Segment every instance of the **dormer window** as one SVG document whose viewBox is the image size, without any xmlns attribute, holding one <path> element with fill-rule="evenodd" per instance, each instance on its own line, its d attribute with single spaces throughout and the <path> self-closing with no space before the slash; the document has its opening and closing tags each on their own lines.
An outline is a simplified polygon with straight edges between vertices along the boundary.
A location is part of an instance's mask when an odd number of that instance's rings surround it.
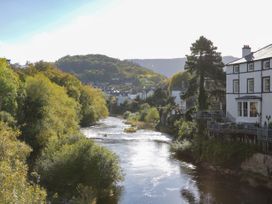
<svg viewBox="0 0 272 204">
<path fill-rule="evenodd" d="M 249 64 L 248 62 L 248 72 L 254 71 L 254 62 L 250 62 Z"/>
<path fill-rule="evenodd" d="M 262 63 L 262 68 L 265 69 L 270 69 L 270 60 L 264 60 Z"/>
<path fill-rule="evenodd" d="M 239 73 L 239 65 L 234 65 L 233 68 L 233 73 Z"/>
</svg>

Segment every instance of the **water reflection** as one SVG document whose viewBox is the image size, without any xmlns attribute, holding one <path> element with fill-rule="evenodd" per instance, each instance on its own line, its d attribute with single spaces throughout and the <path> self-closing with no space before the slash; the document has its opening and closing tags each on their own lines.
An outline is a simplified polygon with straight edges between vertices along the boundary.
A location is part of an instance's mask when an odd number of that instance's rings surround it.
<svg viewBox="0 0 272 204">
<path fill-rule="evenodd" d="M 99 143 L 109 148 L 119 156 L 122 168 L 125 174 L 125 179 L 122 183 L 120 188 L 115 192 L 115 196 L 102 200 L 98 203 L 115 204 L 113 203 L 130 204 L 143 204 L 147 203 L 154 204 L 198 203 L 272 203 L 271 196 L 267 191 L 259 190 L 248 187 L 238 183 L 236 178 L 224 178 L 207 171 L 200 169 L 189 163 L 177 161 L 169 151 L 169 144 L 170 138 L 166 135 L 158 132 L 142 130 L 135 133 L 126 134 L 122 131 L 127 127 L 120 119 L 110 117 L 94 127 L 81 130 L 87 137 L 95 139 Z"/>
</svg>

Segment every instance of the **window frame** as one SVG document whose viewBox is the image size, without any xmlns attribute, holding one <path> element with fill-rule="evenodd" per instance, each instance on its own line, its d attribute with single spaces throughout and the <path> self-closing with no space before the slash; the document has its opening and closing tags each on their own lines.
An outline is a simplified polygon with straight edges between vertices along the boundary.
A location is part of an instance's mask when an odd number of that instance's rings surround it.
<svg viewBox="0 0 272 204">
<path fill-rule="evenodd" d="M 233 79 L 233 93 L 237 93 L 241 92 L 240 91 L 240 83 L 239 79 Z M 238 88 L 237 92 L 235 90 L 235 85 L 234 87 L 235 83 L 236 81 L 238 84 Z"/>
<path fill-rule="evenodd" d="M 267 70 L 271 68 L 271 64 L 270 59 L 264 59 L 266 60 L 262 60 L 262 70 Z M 268 62 L 269 63 L 269 67 L 267 67 L 264 65 Z"/>
<path fill-rule="evenodd" d="M 238 74 L 236 73 L 240 73 L 240 65 L 239 64 L 235 64 L 234 66 L 233 64 L 233 73 Z M 235 68 L 239 69 L 237 70 L 239 71 L 235 71 Z"/>
<path fill-rule="evenodd" d="M 254 118 L 258 117 L 258 102 L 256 101 L 249 101 L 249 116 L 250 118 Z M 256 114 L 256 116 L 252 116 L 251 104 L 255 104 Z"/>
<path fill-rule="evenodd" d="M 255 67 L 254 62 L 251 62 L 247 63 L 247 71 L 250 72 L 254 72 L 255 71 Z M 249 68 L 251 64 L 253 65 L 253 69 L 251 70 L 249 70 Z"/>
<path fill-rule="evenodd" d="M 247 81 L 247 93 L 255 93 L 254 92 L 255 89 L 254 84 L 255 86 L 254 78 L 248 78 Z M 253 88 L 252 92 L 249 90 L 249 81 L 253 81 Z"/>
<path fill-rule="evenodd" d="M 242 101 L 238 101 L 237 106 L 238 117 L 243 117 L 243 102 Z"/>
<path fill-rule="evenodd" d="M 265 93 L 269 93 L 271 90 L 271 80 L 270 76 L 266 76 L 262 77 L 262 92 Z M 264 82 L 267 78 L 269 81 L 269 86 L 268 90 L 265 90 L 265 86 Z"/>
</svg>

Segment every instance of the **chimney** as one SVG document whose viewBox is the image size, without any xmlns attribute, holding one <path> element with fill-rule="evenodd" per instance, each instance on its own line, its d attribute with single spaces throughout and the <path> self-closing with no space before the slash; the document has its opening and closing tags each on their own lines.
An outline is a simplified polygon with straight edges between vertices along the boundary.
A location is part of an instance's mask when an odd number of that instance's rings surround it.
<svg viewBox="0 0 272 204">
<path fill-rule="evenodd" d="M 242 49 L 242 57 L 244 57 L 250 54 L 251 52 L 251 47 L 248 45 L 244 45 L 244 47 Z"/>
</svg>

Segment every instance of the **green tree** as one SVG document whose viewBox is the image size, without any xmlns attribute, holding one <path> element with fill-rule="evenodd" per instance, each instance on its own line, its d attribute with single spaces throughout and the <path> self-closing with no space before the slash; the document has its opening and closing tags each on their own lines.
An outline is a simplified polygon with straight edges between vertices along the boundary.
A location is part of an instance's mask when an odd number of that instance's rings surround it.
<svg viewBox="0 0 272 204">
<path fill-rule="evenodd" d="M 9 66 L 5 59 L 0 59 L 0 110 L 8 112 L 12 114 L 13 115 L 15 115 L 17 110 L 17 102 L 16 97 L 17 99 L 17 93 L 19 86 L 19 79 L 17 75 Z"/>
<path fill-rule="evenodd" d="M 28 169 L 26 163 L 26 159 L 30 152 L 31 148 L 18 140 L 19 132 L 8 127 L 2 122 L 0 122 L 0 186 L 0 203 L 5 204 L 16 204 L 18 203 L 23 204 L 27 204 L 46 203 L 46 192 L 37 185 L 29 182 L 27 178 L 27 173 Z"/>
<path fill-rule="evenodd" d="M 45 185 L 49 189 L 51 194 L 57 193 L 61 197 L 70 199 L 74 196 L 80 196 L 78 190 L 79 185 L 87 187 L 91 190 L 90 194 L 94 194 L 97 196 L 101 196 L 102 192 L 108 191 L 115 187 L 115 184 L 122 179 L 121 169 L 118 163 L 118 157 L 105 148 L 97 145 L 92 141 L 86 138 L 80 137 L 67 140 L 67 143 L 56 149 L 54 143 L 50 144 L 43 152 L 41 157 L 40 157 L 36 167 L 42 176 L 41 183 Z"/>
<path fill-rule="evenodd" d="M 26 80 L 26 97 L 22 108 L 21 113 L 20 123 L 22 127 L 22 132 L 25 140 L 33 149 L 35 154 L 41 148 L 46 146 L 46 145 L 50 139 L 56 140 L 66 136 L 66 137 L 78 133 L 79 126 L 78 125 L 79 120 L 77 112 L 79 107 L 75 100 L 67 96 L 65 89 L 53 83 L 47 78 L 43 74 L 39 74 L 32 77 L 28 77 Z"/>
<path fill-rule="evenodd" d="M 153 107 L 149 109 L 145 117 L 145 121 L 151 123 L 157 123 L 159 119 L 160 119 L 158 110 L 154 107 Z"/>
<path fill-rule="evenodd" d="M 189 82 L 191 78 L 191 76 L 189 72 L 183 71 L 185 72 L 179 72 L 172 76 L 170 80 L 169 87 L 170 91 L 173 90 L 186 90 L 189 84 Z"/>
<path fill-rule="evenodd" d="M 97 89 L 95 89 L 90 86 L 83 86 L 81 89 L 80 99 L 81 109 L 81 117 L 82 115 L 81 121 L 81 125 L 85 127 L 90 125 L 97 121 L 101 118 L 108 116 L 108 111 L 105 98 L 104 97 L 102 93 L 102 92 Z"/>
<path fill-rule="evenodd" d="M 193 43 L 190 49 L 192 54 L 186 56 L 187 60 L 185 65 L 185 69 L 187 69 L 192 75 L 186 95 L 186 97 L 197 95 L 198 101 L 198 110 L 204 110 L 208 108 L 208 101 L 207 92 L 205 88 L 205 80 L 211 80 L 215 83 L 221 80 L 224 80 L 223 66 L 221 54 L 216 51 L 218 47 L 215 47 L 211 41 L 202 36 L 194 43 Z"/>
</svg>

